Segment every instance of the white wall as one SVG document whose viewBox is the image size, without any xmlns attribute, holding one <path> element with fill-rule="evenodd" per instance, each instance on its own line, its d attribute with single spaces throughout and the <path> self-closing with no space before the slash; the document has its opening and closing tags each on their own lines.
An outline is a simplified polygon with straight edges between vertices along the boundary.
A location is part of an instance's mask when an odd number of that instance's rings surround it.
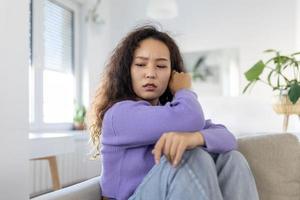
<svg viewBox="0 0 300 200">
<path fill-rule="evenodd" d="M 10 199 L 17 200 L 28 199 L 28 115 L 28 79 L 29 57 L 29 0 L 22 1 L 14 0 L 9 1 L 1 1 L 0 6 L 0 64 L 1 71 L 0 76 L 1 83 L 0 88 L 1 97 L 0 102 L 1 111 L 0 114 L 0 133 L 1 137 L 0 142 L 0 156 L 1 160 L 0 169 L 0 199 Z"/>
<path fill-rule="evenodd" d="M 89 105 L 92 98 L 98 85 L 100 78 L 100 74 L 102 71 L 109 54 L 112 49 L 110 39 L 111 41 L 110 34 L 110 15 L 109 17 L 110 9 L 110 5 L 108 0 L 102 1 L 99 7 L 98 12 L 105 21 L 105 26 L 99 26 L 91 21 L 86 21 L 86 17 L 89 11 L 95 4 L 95 0 L 90 0 L 82 6 L 82 33 L 83 39 L 82 44 L 82 48 L 83 64 L 82 62 L 83 70 L 83 102 L 85 105 Z"/>
<path fill-rule="evenodd" d="M 159 21 L 163 28 L 173 36 L 179 45 L 182 51 L 189 52 L 187 51 L 229 48 L 235 48 L 239 50 L 240 73 L 239 78 L 240 81 L 239 88 L 240 97 L 223 97 L 207 98 L 200 94 L 200 101 L 204 106 L 208 117 L 212 117 L 219 122 L 223 122 L 235 131 L 239 132 L 276 131 L 281 131 L 282 123 L 282 117 L 274 113 L 271 108 L 272 98 L 273 94 L 270 88 L 261 83 L 256 84 L 252 92 L 242 96 L 242 90 L 246 84 L 243 73 L 248 69 L 259 59 L 263 58 L 263 50 L 270 48 L 275 48 L 280 50 L 284 53 L 289 53 L 295 51 L 298 46 L 300 36 L 296 37 L 300 27 L 299 20 L 300 13 L 299 0 L 278 0 L 274 1 L 270 0 L 249 0 L 245 1 L 233 0 L 222 1 L 216 0 L 193 0 L 187 1 L 181 0 L 177 0 L 179 7 L 179 16 L 175 19 Z M 138 24 L 146 22 L 150 20 L 145 14 L 148 0 L 109 0 L 109 10 L 110 26 L 107 32 L 110 35 L 108 44 L 107 38 L 102 37 L 102 43 L 97 35 L 99 43 L 107 44 L 101 47 L 96 45 L 94 46 L 95 50 L 107 48 L 106 51 L 110 51 L 128 31 Z M 294 115 L 290 121 L 290 130 L 295 131 L 299 130 L 299 121 Z M 101 69 L 101 66 L 91 69 L 90 74 L 93 74 Z M 101 54 L 102 60 L 106 59 L 105 54 Z M 227 110 L 226 106 L 236 109 Z M 90 88 L 95 87 L 91 84 Z M 217 112 L 214 108 L 218 108 Z M 91 81 L 92 84 L 96 83 Z"/>
<path fill-rule="evenodd" d="M 245 78 L 241 75 L 262 56 L 262 51 L 269 48 L 277 48 L 283 51 L 289 52 L 295 50 L 296 46 L 296 0 L 278 0 L 274 1 L 270 0 L 249 0 L 245 1 L 233 0 L 222 1 L 216 0 L 193 0 L 187 1 L 181 0 L 177 0 L 179 8 L 179 17 L 169 20 L 161 20 L 160 22 L 166 30 L 170 31 L 177 41 L 182 51 L 188 51 L 227 48 L 237 48 L 240 52 L 240 63 L 241 79 L 240 92 L 246 84 Z M 127 1 L 115 0 L 111 0 L 111 32 L 112 44 L 115 45 L 124 35 L 128 31 L 135 25 L 149 19 L 145 14 L 148 0 L 133 0 Z M 255 91 L 255 95 L 269 96 L 271 93 L 269 89 L 263 85 L 257 84 L 259 89 Z"/>
<path fill-rule="evenodd" d="M 297 0 L 297 4 L 296 8 L 298 12 L 296 12 L 296 29 L 297 27 L 296 36 L 296 41 L 297 43 L 296 48 L 299 52 L 300 50 L 300 11 L 299 13 L 300 9 L 300 0 Z"/>
</svg>

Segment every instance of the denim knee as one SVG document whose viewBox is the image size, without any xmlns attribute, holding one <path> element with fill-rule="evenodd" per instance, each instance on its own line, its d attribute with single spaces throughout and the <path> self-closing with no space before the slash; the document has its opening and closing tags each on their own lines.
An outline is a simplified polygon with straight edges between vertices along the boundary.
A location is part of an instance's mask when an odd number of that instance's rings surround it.
<svg viewBox="0 0 300 200">
<path fill-rule="evenodd" d="M 230 151 L 223 154 L 220 154 L 218 160 L 217 158 L 217 162 L 226 162 L 226 165 L 232 165 L 232 167 L 237 168 L 245 168 L 243 167 L 249 168 L 248 163 L 245 157 L 239 151 L 233 150 L 234 151 Z"/>
<path fill-rule="evenodd" d="M 197 147 L 195 148 L 190 150 L 186 150 L 183 154 L 181 159 L 176 169 L 181 168 L 185 165 L 187 164 L 189 165 L 193 165 L 197 167 L 201 166 L 202 167 L 210 169 L 215 169 L 215 163 L 211 155 L 206 151 L 199 147 Z M 163 165 L 174 168 L 168 160 L 165 155 L 163 155 L 160 162 L 161 164 L 159 165 Z"/>
<path fill-rule="evenodd" d="M 199 147 L 196 147 L 196 148 L 189 150 L 188 150 L 184 153 L 182 161 L 190 164 L 194 164 L 197 166 L 199 166 L 211 168 L 211 167 L 215 168 L 214 165 L 215 167 L 214 161 L 211 155 L 206 151 Z"/>
</svg>

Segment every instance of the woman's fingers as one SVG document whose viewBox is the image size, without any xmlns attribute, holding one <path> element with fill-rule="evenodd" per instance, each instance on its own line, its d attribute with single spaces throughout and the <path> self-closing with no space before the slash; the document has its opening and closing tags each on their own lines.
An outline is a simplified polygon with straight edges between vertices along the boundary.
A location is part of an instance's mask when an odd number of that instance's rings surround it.
<svg viewBox="0 0 300 200">
<path fill-rule="evenodd" d="M 180 142 L 180 138 L 175 136 L 172 141 L 170 148 L 169 154 L 170 158 L 170 163 L 172 164 L 174 161 L 176 154 L 177 149 Z"/>
<path fill-rule="evenodd" d="M 160 158 L 161 158 L 161 154 L 163 150 L 165 142 L 165 136 L 162 136 L 157 142 L 155 145 L 154 149 L 152 151 L 154 154 L 155 163 L 158 164 L 159 164 Z"/>
<path fill-rule="evenodd" d="M 173 164 L 174 167 L 176 167 L 181 160 L 182 158 L 183 153 L 185 152 L 186 148 L 185 144 L 182 142 L 180 143 L 179 144 L 177 148 L 175 159 L 174 159 L 172 164 Z"/>
<path fill-rule="evenodd" d="M 187 135 L 181 135 L 171 132 L 162 135 L 155 145 L 154 150 L 153 148 L 152 152 L 154 155 L 156 164 L 158 164 L 160 160 L 162 153 L 164 154 L 170 163 L 174 166 L 176 166 L 179 162 L 180 161 L 183 154 L 187 147 L 187 144 L 185 140 L 186 137 L 182 137 Z"/>
<path fill-rule="evenodd" d="M 170 150 L 172 144 L 172 140 L 171 140 L 172 138 L 166 136 L 165 141 L 164 147 L 163 148 L 163 152 L 164 154 L 167 158 L 170 163 L 171 163 Z"/>
<path fill-rule="evenodd" d="M 164 133 L 161 137 L 157 142 L 152 152 L 154 155 L 156 164 L 158 164 L 162 153 L 164 154 L 170 163 L 171 164 L 175 167 L 179 164 L 182 158 L 182 156 L 187 149 L 193 148 L 197 146 L 199 142 L 195 141 L 198 137 L 199 132 L 187 134 L 183 134 L 178 132 L 167 132 L 169 133 Z"/>
</svg>

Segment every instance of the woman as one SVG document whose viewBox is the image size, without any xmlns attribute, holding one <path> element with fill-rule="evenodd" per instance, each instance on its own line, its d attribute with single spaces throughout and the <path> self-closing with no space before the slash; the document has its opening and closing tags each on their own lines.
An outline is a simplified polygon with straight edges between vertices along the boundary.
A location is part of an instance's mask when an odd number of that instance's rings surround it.
<svg viewBox="0 0 300 200">
<path fill-rule="evenodd" d="M 154 26 L 143 26 L 132 31 L 122 40 L 114 51 L 106 67 L 102 82 L 95 96 L 90 112 L 90 126 L 91 140 L 95 148 L 95 156 L 99 156 L 99 145 L 101 140 L 102 173 L 100 182 L 102 190 L 103 199 L 132 200 L 189 199 L 210 200 L 228 199 L 232 200 L 243 199 L 258 199 L 255 182 L 246 160 L 239 152 L 235 151 L 237 144 L 233 135 L 222 124 L 214 124 L 209 120 L 205 120 L 203 112 L 196 95 L 191 89 L 191 78 L 185 71 L 179 49 L 173 39 L 166 33 L 159 31 Z"/>
</svg>

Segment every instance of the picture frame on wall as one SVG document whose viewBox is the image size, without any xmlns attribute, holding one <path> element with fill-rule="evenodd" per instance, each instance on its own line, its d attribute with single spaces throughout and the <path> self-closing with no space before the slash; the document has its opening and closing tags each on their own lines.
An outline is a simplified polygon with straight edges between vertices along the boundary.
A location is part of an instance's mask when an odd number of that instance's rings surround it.
<svg viewBox="0 0 300 200">
<path fill-rule="evenodd" d="M 239 68 L 238 49 L 229 48 L 231 49 L 224 49 L 206 50 L 186 52 L 182 53 L 184 65 L 188 72 L 192 77 L 192 82 L 193 90 L 200 96 L 237 96 L 239 93 Z"/>
</svg>

